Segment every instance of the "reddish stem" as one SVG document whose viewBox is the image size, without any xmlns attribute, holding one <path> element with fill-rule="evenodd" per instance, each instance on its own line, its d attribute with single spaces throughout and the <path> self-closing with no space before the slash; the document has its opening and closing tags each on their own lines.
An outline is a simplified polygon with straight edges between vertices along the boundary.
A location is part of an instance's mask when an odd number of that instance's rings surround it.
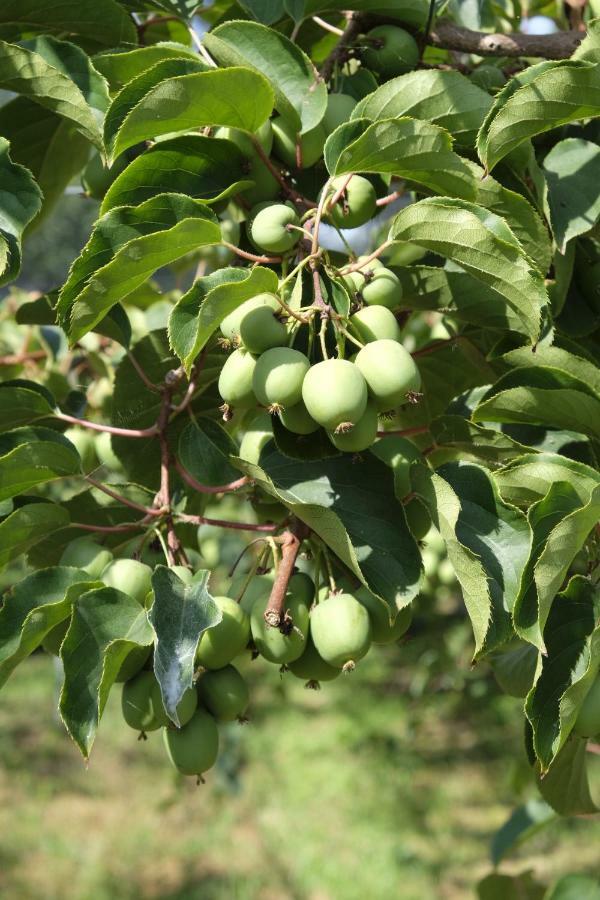
<svg viewBox="0 0 600 900">
<path fill-rule="evenodd" d="M 0 356 L 0 366 L 8 366 L 19 365 L 27 361 L 35 361 L 43 359 L 47 356 L 46 350 L 37 350 L 35 351 L 23 352 L 16 354 L 9 354 L 4 356 Z"/>
<path fill-rule="evenodd" d="M 311 201 L 298 192 L 289 185 L 279 169 L 274 165 L 257 138 L 253 137 L 252 142 L 257 154 L 273 176 L 281 186 L 284 192 L 295 202 L 303 205 L 307 208 L 316 208 L 316 204 Z"/>
<path fill-rule="evenodd" d="M 86 480 L 94 487 L 124 505 L 141 512 L 148 516 L 160 516 L 164 514 L 165 509 L 152 509 L 132 501 L 116 492 L 89 476 L 85 476 Z"/>
<path fill-rule="evenodd" d="M 264 614 L 264 621 L 271 627 L 278 628 L 283 624 L 285 613 L 284 606 L 287 589 L 301 545 L 301 538 L 290 529 L 281 536 L 281 543 L 282 557 L 277 569 L 277 573 Z"/>
<path fill-rule="evenodd" d="M 135 369 L 137 373 L 148 389 L 154 392 L 160 392 L 160 388 L 150 380 L 144 371 L 132 352 L 128 351 L 127 354 L 129 360 Z"/>
<path fill-rule="evenodd" d="M 93 532 L 112 533 L 116 533 L 129 531 L 144 527 L 148 523 L 144 520 L 140 520 L 135 523 L 125 523 L 121 525 L 110 526 L 90 525 L 82 523 L 70 523 L 68 527 L 73 527 Z"/>
<path fill-rule="evenodd" d="M 377 437 L 394 436 L 403 436 L 407 437 L 409 436 L 428 433 L 430 429 L 426 426 L 420 426 L 399 430 L 387 430 L 377 431 Z"/>
<path fill-rule="evenodd" d="M 278 263 L 282 261 L 282 257 L 278 256 L 272 257 L 262 255 L 258 255 L 245 251 L 226 241 L 221 241 L 221 244 L 242 258 L 253 262 L 269 264 Z"/>
<path fill-rule="evenodd" d="M 383 207 L 392 203 L 398 199 L 403 195 L 404 191 L 402 190 L 397 190 L 392 193 L 384 197 L 380 198 L 376 200 L 376 207 Z"/>
<path fill-rule="evenodd" d="M 351 273 L 351 272 L 358 271 L 368 266 L 368 263 L 377 258 L 392 244 L 392 241 L 386 241 L 368 256 L 359 262 L 353 264 L 339 272 L 340 276 L 344 276 Z"/>
<path fill-rule="evenodd" d="M 143 438 L 155 436 L 158 432 L 157 425 L 155 424 L 145 429 L 126 429 L 94 422 L 87 420 L 74 417 L 56 410 L 54 414 L 60 420 L 89 429 L 121 436 L 135 438 Z"/>
<path fill-rule="evenodd" d="M 427 355 L 454 343 L 462 339 L 462 335 L 457 335 L 448 339 L 439 340 L 431 344 L 424 348 L 412 352 L 412 357 L 415 358 L 422 356 Z"/>
<path fill-rule="evenodd" d="M 244 476 L 227 484 L 219 486 L 209 486 L 199 483 L 183 466 L 177 458 L 175 461 L 175 467 L 178 473 L 188 485 L 198 492 L 208 494 L 214 494 L 225 493 L 235 491 L 249 482 L 249 478 Z"/>
<path fill-rule="evenodd" d="M 274 532 L 279 526 L 276 524 L 262 524 L 234 522 L 225 520 L 215 519 L 198 515 L 178 514 L 178 520 L 186 523 L 199 525 L 206 524 L 233 530 L 252 531 L 268 533 Z"/>
</svg>

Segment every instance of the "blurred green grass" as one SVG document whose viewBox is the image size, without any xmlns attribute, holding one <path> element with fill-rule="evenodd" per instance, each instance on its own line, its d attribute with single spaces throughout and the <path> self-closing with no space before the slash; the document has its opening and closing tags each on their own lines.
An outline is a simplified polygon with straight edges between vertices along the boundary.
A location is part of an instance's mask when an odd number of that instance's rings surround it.
<svg viewBox="0 0 600 900">
<path fill-rule="evenodd" d="M 158 733 L 141 743 L 120 718 L 119 691 L 114 689 L 87 769 L 56 717 L 57 676 L 52 659 L 38 654 L 22 665 L 4 689 L 0 709 L 0 895 L 11 900 L 132 900 L 143 897 L 176 900 L 412 900 L 473 897 L 476 881 L 489 871 L 488 839 L 510 812 L 523 761 L 518 702 L 497 695 L 488 687 L 470 691 L 468 679 L 462 690 L 436 690 L 418 697 L 409 693 L 401 671 L 405 646 L 373 651 L 354 673 L 313 692 L 261 661 L 246 664 L 252 692 L 251 723 L 223 728 L 220 761 L 201 787 L 169 770 Z M 545 882 L 572 870 L 598 873 L 599 820 L 561 822 L 532 841 L 503 867 L 507 872 L 533 868 Z"/>
</svg>

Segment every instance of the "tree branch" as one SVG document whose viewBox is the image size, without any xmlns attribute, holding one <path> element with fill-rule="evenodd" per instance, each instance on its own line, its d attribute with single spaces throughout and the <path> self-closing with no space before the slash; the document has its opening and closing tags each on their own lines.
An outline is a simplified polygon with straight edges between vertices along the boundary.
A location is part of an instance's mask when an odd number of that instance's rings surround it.
<svg viewBox="0 0 600 900">
<path fill-rule="evenodd" d="M 500 34 L 492 34 L 469 30 L 446 21 L 438 23 L 428 37 L 428 44 L 443 49 L 486 56 L 519 57 L 539 57 L 547 59 L 561 59 L 570 57 L 585 37 L 585 33 L 578 31 L 567 31 L 541 35 L 534 35 L 518 33 Z"/>
<path fill-rule="evenodd" d="M 287 589 L 301 545 L 303 539 L 308 533 L 308 528 L 302 523 L 298 522 L 289 530 L 283 533 L 278 540 L 281 546 L 282 555 L 273 586 L 264 614 L 264 619 L 268 626 L 276 628 L 286 628 L 286 634 L 292 623 L 286 621 L 286 616 L 284 606 Z"/>
</svg>

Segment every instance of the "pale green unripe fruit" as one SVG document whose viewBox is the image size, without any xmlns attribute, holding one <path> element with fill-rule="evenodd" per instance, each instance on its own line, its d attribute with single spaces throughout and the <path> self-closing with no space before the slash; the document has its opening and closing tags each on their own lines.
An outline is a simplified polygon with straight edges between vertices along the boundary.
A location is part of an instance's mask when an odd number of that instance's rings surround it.
<svg viewBox="0 0 600 900">
<path fill-rule="evenodd" d="M 367 386 L 362 374 L 351 361 L 339 359 L 329 359 L 312 366 L 306 375 L 302 388 L 302 399 L 311 417 L 329 431 L 334 431 L 341 425 L 345 423 L 354 425 L 364 414 L 367 403 Z"/>
<path fill-rule="evenodd" d="M 303 435 L 307 435 L 315 432 L 320 426 L 309 414 L 302 400 L 296 404 L 280 411 L 279 416 L 283 426 L 293 433 Z"/>
<path fill-rule="evenodd" d="M 311 366 L 307 357 L 299 351 L 285 347 L 277 347 L 268 350 L 259 357 L 254 370 L 252 383 L 255 396 L 260 404 L 274 410 L 290 407 L 300 402 L 302 395 L 302 387 L 305 376 Z"/>
<path fill-rule="evenodd" d="M 412 609 L 409 605 L 398 611 L 392 625 L 390 621 L 390 611 L 385 603 L 364 587 L 360 587 L 355 593 L 356 599 L 367 609 L 371 621 L 372 641 L 376 644 L 384 644 L 393 643 L 403 636 L 410 626 L 412 619 Z"/>
<path fill-rule="evenodd" d="M 341 93 L 331 93 L 328 98 L 327 106 L 322 123 L 326 133 L 328 135 L 344 122 L 350 119 L 352 113 L 357 102 L 355 98 L 347 94 Z"/>
<path fill-rule="evenodd" d="M 218 729 L 214 718 L 204 709 L 198 708 L 189 722 L 183 727 L 179 729 L 168 727 L 163 730 L 164 741 L 168 756 L 172 764 L 183 775 L 200 775 L 212 768 L 217 759 L 219 743 Z"/>
<path fill-rule="evenodd" d="M 383 267 L 374 270 L 371 278 L 364 283 L 361 289 L 362 298 L 367 305 L 375 305 L 387 307 L 389 309 L 394 309 L 398 307 L 402 299 L 402 287 L 400 281 L 393 271 Z"/>
<path fill-rule="evenodd" d="M 472 82 L 482 89 L 491 93 L 494 93 L 503 87 L 507 80 L 507 78 L 499 67 L 487 64 L 482 64 L 475 69 L 469 77 Z"/>
<path fill-rule="evenodd" d="M 135 646 L 129 653 L 123 661 L 115 678 L 115 683 L 121 683 L 129 681 L 143 669 L 152 652 L 152 647 L 148 646 Z"/>
<path fill-rule="evenodd" d="M 175 565 L 171 567 L 171 570 L 186 586 L 191 584 L 194 576 L 194 574 L 190 569 L 185 566 L 181 565 Z"/>
<path fill-rule="evenodd" d="M 289 225 L 300 227 L 300 220 L 295 210 L 286 204 L 280 203 L 272 203 L 261 209 L 251 218 L 247 227 L 249 238 L 259 250 L 271 253 L 284 253 L 292 249 L 298 242 L 301 236 L 301 232 L 292 228 L 288 229 Z"/>
<path fill-rule="evenodd" d="M 73 540 L 66 546 L 59 561 L 59 565 L 72 567 L 81 569 L 89 574 L 92 579 L 98 579 L 113 558 L 112 552 L 89 537 L 81 537 Z"/>
<path fill-rule="evenodd" d="M 274 145 L 274 151 L 278 157 L 292 169 L 297 168 L 296 144 L 296 133 L 294 127 L 281 117 L 272 122 Z M 316 127 L 304 134 L 299 138 L 302 168 L 311 167 L 321 157 L 327 133 L 321 122 Z"/>
<path fill-rule="evenodd" d="M 381 437 L 370 449 L 380 460 L 393 469 L 394 473 L 396 495 L 401 498 L 405 496 L 411 491 L 410 474 L 411 463 L 421 459 L 421 454 L 417 447 L 406 439 L 395 435 Z"/>
<path fill-rule="evenodd" d="M 310 686 L 321 681 L 331 681 L 341 675 L 341 669 L 330 665 L 319 655 L 310 636 L 309 637 L 305 649 L 301 656 L 296 660 L 288 664 L 288 668 L 296 677 L 307 681 Z"/>
<path fill-rule="evenodd" d="M 311 612 L 310 625 L 312 638 L 319 655 L 332 666 L 341 669 L 350 670 L 368 652 L 371 642 L 371 627 L 370 618 L 366 608 L 351 594 L 331 594 L 325 601 L 321 601 Z"/>
<path fill-rule="evenodd" d="M 256 358 L 244 349 L 236 349 L 227 359 L 220 373 L 218 383 L 218 390 L 224 402 L 235 408 L 246 408 L 254 405 L 256 401 L 252 386 L 254 372 L 256 365 Z"/>
<path fill-rule="evenodd" d="M 331 196 L 345 185 L 344 192 L 338 201 L 328 209 L 328 216 L 336 227 L 349 229 L 359 227 L 372 219 L 376 212 L 376 193 L 374 187 L 368 179 L 358 175 L 353 175 L 347 183 L 347 176 L 340 176 L 333 179 L 329 192 Z"/>
<path fill-rule="evenodd" d="M 377 409 L 374 403 L 368 401 L 363 415 L 350 430 L 337 433 L 328 431 L 328 436 L 333 445 L 341 451 L 357 453 L 365 450 L 373 444 L 376 439 L 378 424 L 378 416 Z"/>
<path fill-rule="evenodd" d="M 391 310 L 383 306 L 365 306 L 350 317 L 349 323 L 354 334 L 364 343 L 369 343 L 376 340 L 386 339 L 400 341 L 401 331 L 397 321 Z"/>
<path fill-rule="evenodd" d="M 222 320 L 219 327 L 223 336 L 230 341 L 235 342 L 240 336 L 240 327 L 242 319 L 250 312 L 260 307 L 266 307 L 275 313 L 282 308 L 274 295 L 269 293 L 261 293 L 244 302 Z"/>
<path fill-rule="evenodd" d="M 204 672 L 199 679 L 197 687 L 201 702 L 217 721 L 231 721 L 243 716 L 249 703 L 249 691 L 245 679 L 234 666 L 229 665 L 221 669 Z"/>
<path fill-rule="evenodd" d="M 315 586 L 311 577 L 306 572 L 296 572 L 291 576 L 288 586 L 287 597 L 292 597 L 302 602 L 310 607 L 315 595 Z"/>
<path fill-rule="evenodd" d="M 206 630 L 201 636 L 196 655 L 196 663 L 209 669 L 219 669 L 225 666 L 247 646 L 250 633 L 250 625 L 248 616 L 238 603 L 228 597 L 219 596 L 213 598 L 222 613 L 222 620 L 216 625 Z"/>
<path fill-rule="evenodd" d="M 94 433 L 90 430 L 78 426 L 74 426 L 65 430 L 64 435 L 74 446 L 80 457 L 83 471 L 87 473 L 97 465 L 95 446 L 96 439 Z"/>
<path fill-rule="evenodd" d="M 363 268 L 356 270 L 343 277 L 349 291 L 353 294 L 358 291 L 361 291 L 365 283 L 367 274 L 371 275 L 376 269 L 383 268 L 383 264 L 377 257 L 365 264 Z M 357 258 L 356 263 L 363 263 L 369 257 L 364 255 Z"/>
<path fill-rule="evenodd" d="M 360 350 L 356 357 L 355 364 L 367 383 L 369 392 L 379 410 L 390 410 L 406 402 L 408 393 L 419 391 L 421 384 L 420 374 L 411 356 L 400 343 L 390 340 L 378 340 L 368 344 Z"/>
<path fill-rule="evenodd" d="M 111 562 L 102 572 L 101 579 L 108 586 L 120 590 L 139 602 L 143 607 L 147 594 L 152 588 L 151 581 L 152 569 L 147 565 L 136 560 L 128 559 L 118 559 Z"/>
<path fill-rule="evenodd" d="M 287 329 L 283 323 L 268 306 L 262 305 L 247 312 L 240 321 L 240 337 L 245 348 L 254 354 L 260 354 L 271 348 L 286 345 L 289 335 Z"/>
<path fill-rule="evenodd" d="M 99 462 L 110 469 L 118 472 L 122 471 L 122 466 L 121 462 L 115 453 L 112 447 L 112 438 L 110 433 L 106 432 L 102 432 L 95 438 L 95 452 Z"/>
<path fill-rule="evenodd" d="M 153 693 L 153 689 L 157 682 L 154 673 L 150 671 L 143 671 L 123 685 L 121 705 L 123 716 L 127 724 L 133 729 L 144 732 L 157 730 L 160 726 L 160 716 L 162 708 L 162 700 L 158 712 L 155 707 L 155 697 Z"/>
<path fill-rule="evenodd" d="M 595 737 L 600 734 L 600 677 L 596 677 L 581 706 L 574 726 L 573 731 L 580 736 L 588 738 Z"/>
<path fill-rule="evenodd" d="M 392 25 L 381 25 L 370 30 L 366 36 L 368 46 L 363 49 L 362 55 L 365 65 L 377 72 L 386 79 L 392 78 L 407 72 L 415 68 L 419 60 L 419 49 L 413 37 L 403 29 Z"/>
<path fill-rule="evenodd" d="M 271 417 L 269 413 L 262 413 L 254 418 L 244 433 L 240 444 L 239 453 L 239 457 L 252 464 L 258 464 L 262 450 L 273 437 Z"/>
<path fill-rule="evenodd" d="M 268 626 L 264 619 L 264 614 L 268 599 L 258 598 L 252 609 L 251 618 L 251 628 L 253 640 L 257 650 L 264 658 L 273 663 L 281 665 L 288 664 L 301 656 L 306 644 L 309 627 L 309 606 L 302 596 L 288 592 L 285 599 L 284 607 L 291 615 L 294 627 L 288 635 L 283 634 L 276 628 Z"/>
<path fill-rule="evenodd" d="M 198 704 L 198 694 L 193 686 L 185 690 L 177 706 L 177 716 L 181 727 L 187 724 L 193 716 Z M 165 726 L 171 721 L 169 718 L 163 703 L 160 686 L 156 678 L 151 689 L 151 699 L 155 713 L 155 717 L 160 726 Z"/>
<path fill-rule="evenodd" d="M 413 536 L 417 540 L 422 540 L 431 528 L 432 522 L 430 514 L 426 506 L 415 497 L 404 506 L 404 510 L 409 528 Z"/>
<path fill-rule="evenodd" d="M 265 606 L 270 595 L 274 579 L 272 574 L 262 574 L 253 576 L 248 583 L 240 600 L 239 596 L 247 579 L 246 575 L 239 576 L 232 581 L 229 588 L 229 592 L 234 599 L 238 600 L 242 609 L 250 616 L 254 605 L 259 599 L 264 602 Z"/>
<path fill-rule="evenodd" d="M 214 136 L 217 138 L 230 140 L 247 156 L 254 156 L 257 152 L 249 134 L 239 129 L 222 126 L 215 129 Z M 272 149 L 273 139 L 272 129 L 270 120 L 268 120 L 255 132 L 254 136 L 258 141 L 266 154 L 269 155 Z"/>
</svg>

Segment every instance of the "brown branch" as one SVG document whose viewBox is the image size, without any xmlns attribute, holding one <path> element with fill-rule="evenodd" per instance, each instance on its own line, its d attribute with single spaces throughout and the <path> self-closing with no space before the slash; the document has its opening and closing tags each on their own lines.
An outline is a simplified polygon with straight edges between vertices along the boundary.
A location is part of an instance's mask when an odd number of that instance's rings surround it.
<svg viewBox="0 0 600 900">
<path fill-rule="evenodd" d="M 4 356 L 0 356 L 0 366 L 8 366 L 19 365 L 28 361 L 37 361 L 46 358 L 47 354 L 45 350 L 41 349 L 41 350 L 30 351 L 13 354 L 9 354 Z"/>
<path fill-rule="evenodd" d="M 287 634 L 291 628 L 292 622 L 286 615 L 284 607 L 288 586 L 301 545 L 303 539 L 308 533 L 308 528 L 302 523 L 296 523 L 294 527 L 282 534 L 279 540 L 281 547 L 282 554 L 273 587 L 264 614 L 264 619 L 268 626 L 281 629 L 285 628 Z"/>
<path fill-rule="evenodd" d="M 221 241 L 221 244 L 231 251 L 243 259 L 258 263 L 272 264 L 282 262 L 282 256 L 274 256 L 272 257 L 264 255 L 258 255 L 245 251 L 226 241 Z"/>
<path fill-rule="evenodd" d="M 316 204 L 298 192 L 289 185 L 282 173 L 274 164 L 256 137 L 252 137 L 252 143 L 258 155 L 269 171 L 278 182 L 282 189 L 291 200 L 298 204 L 304 205 L 307 209 L 316 208 Z"/>
<path fill-rule="evenodd" d="M 561 59 L 570 57 L 586 35 L 580 31 L 566 31 L 542 35 L 532 35 L 520 33 L 492 34 L 469 30 L 446 21 L 438 23 L 427 39 L 429 44 L 438 48 L 485 56 L 520 57 L 538 57 L 548 59 Z"/>
<path fill-rule="evenodd" d="M 367 17 L 354 14 L 350 16 L 348 23 L 341 36 L 339 41 L 336 46 L 327 57 L 323 63 L 320 70 L 321 78 L 325 81 L 329 80 L 337 64 L 341 64 L 345 61 L 347 49 L 358 37 L 362 30 L 366 27 Z"/>
<path fill-rule="evenodd" d="M 179 513 L 176 517 L 182 522 L 191 524 L 200 525 L 206 524 L 233 530 L 252 531 L 270 533 L 275 532 L 280 525 L 274 524 L 266 524 L 246 523 L 223 520 L 206 517 L 199 515 L 194 515 Z"/>
<path fill-rule="evenodd" d="M 156 424 L 144 429 L 127 429 L 98 423 L 68 415 L 59 411 L 55 411 L 54 414 L 56 418 L 71 424 L 78 425 L 85 428 L 102 432 L 106 432 L 120 436 L 135 438 L 140 438 L 153 437 L 158 433 Z"/>
<path fill-rule="evenodd" d="M 175 467 L 178 473 L 187 484 L 195 490 L 201 493 L 210 494 L 215 494 L 232 492 L 249 483 L 249 478 L 244 476 L 227 484 L 216 486 L 209 486 L 199 483 L 184 467 L 177 458 L 175 461 Z"/>
<path fill-rule="evenodd" d="M 165 509 L 151 509 L 128 499 L 105 485 L 95 480 L 91 476 L 87 475 L 85 479 L 91 486 L 97 489 L 124 505 L 135 510 L 142 512 L 147 516 L 157 517 L 164 514 Z"/>
</svg>

